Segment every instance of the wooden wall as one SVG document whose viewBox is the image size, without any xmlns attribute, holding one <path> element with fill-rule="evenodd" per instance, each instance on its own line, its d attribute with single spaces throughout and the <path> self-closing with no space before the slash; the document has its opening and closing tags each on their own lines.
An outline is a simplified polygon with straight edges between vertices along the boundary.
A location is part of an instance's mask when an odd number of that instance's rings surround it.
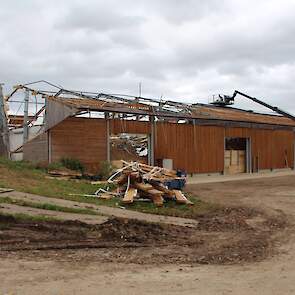
<svg viewBox="0 0 295 295">
<path fill-rule="evenodd" d="M 294 132 L 287 130 L 256 129 L 242 128 L 226 128 L 225 133 L 226 137 L 245 137 L 251 139 L 252 157 L 252 166 L 255 172 L 257 168 L 262 169 L 273 169 L 290 168 L 294 168 Z"/>
<path fill-rule="evenodd" d="M 287 160 L 287 163 L 288 167 L 290 167 L 294 168 L 294 135 L 290 132 L 289 131 L 277 130 L 278 131 L 274 131 L 272 144 L 273 152 L 273 164 L 274 168 L 286 168 L 285 164 Z"/>
<path fill-rule="evenodd" d="M 173 159 L 173 163 L 174 169 L 183 169 L 190 173 L 223 172 L 223 166 L 224 132 L 223 127 L 190 125 L 186 124 L 160 123 L 156 123 L 155 142 L 155 159 L 161 159 L 166 158 Z"/>
<path fill-rule="evenodd" d="M 33 162 L 38 163 L 48 163 L 48 134 L 46 133 L 42 133 L 33 139 L 29 141 L 23 145 L 23 158 L 24 160 Z"/>
<path fill-rule="evenodd" d="M 107 160 L 107 144 L 106 121 L 102 119 L 74 118 L 68 118 L 50 130 L 51 153 L 51 162 L 57 161 L 63 157 L 69 157 L 79 159 L 86 167 L 90 171 L 95 173 L 98 170 L 100 162 Z"/>
<path fill-rule="evenodd" d="M 256 129 L 233 127 L 211 126 L 157 122 L 155 129 L 155 137 L 154 156 L 155 160 L 167 158 L 173 159 L 173 163 L 174 169 L 183 169 L 190 173 L 206 173 L 223 172 L 224 168 L 224 137 L 240 137 L 251 138 L 252 158 L 253 168 L 256 169 L 258 159 L 259 169 L 276 169 L 289 167 L 293 167 L 294 147 L 294 132 L 286 130 Z M 73 118 L 69 118 L 54 127 L 50 132 L 52 161 L 56 161 L 62 157 L 71 157 L 79 159 L 91 170 L 96 170 L 98 168 L 100 161 L 107 159 L 107 136 L 106 138 L 107 122 L 103 119 Z M 120 120 L 110 120 L 110 133 L 124 133 L 151 134 L 151 124 L 148 122 L 143 122 Z"/>
<path fill-rule="evenodd" d="M 151 132 L 151 126 L 149 122 L 140 121 L 124 120 L 114 119 L 116 120 L 110 120 L 110 132 L 114 134 L 124 133 L 143 134 L 150 134 Z"/>
<path fill-rule="evenodd" d="M 238 137 L 251 138 L 252 160 L 252 164 L 255 171 L 258 165 L 260 170 L 265 169 L 293 168 L 294 162 L 294 132 L 286 130 L 280 130 L 245 128 L 233 127 L 229 128 L 214 126 L 208 126 L 185 124 L 181 124 L 157 122 L 155 130 L 155 147 L 154 154 L 155 160 L 166 158 L 173 159 L 173 164 L 175 169 L 183 169 L 190 173 L 206 173 L 223 172 L 224 168 L 224 137 Z M 150 134 L 151 127 L 149 122 L 123 121 L 118 120 L 112 124 L 112 130 L 118 133 L 124 132 L 131 133 L 143 133 Z"/>
</svg>

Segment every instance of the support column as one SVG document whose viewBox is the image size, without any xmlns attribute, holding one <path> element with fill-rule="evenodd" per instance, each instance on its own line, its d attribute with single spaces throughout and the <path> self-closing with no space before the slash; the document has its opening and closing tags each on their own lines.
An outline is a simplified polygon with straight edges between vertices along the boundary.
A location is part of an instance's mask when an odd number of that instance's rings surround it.
<svg viewBox="0 0 295 295">
<path fill-rule="evenodd" d="M 107 112 L 105 112 L 106 126 L 106 133 L 107 149 L 107 161 L 109 162 L 111 161 L 111 157 L 110 142 L 110 120 L 109 113 Z"/>
<path fill-rule="evenodd" d="M 246 159 L 247 169 L 247 173 L 252 173 L 252 159 L 251 161 L 252 157 L 251 144 L 251 137 L 250 137 L 246 139 Z"/>
<path fill-rule="evenodd" d="M 150 157 L 150 165 L 155 165 L 154 153 L 155 139 L 155 119 L 152 115 L 150 118 L 151 127 L 150 144 L 150 149 L 149 153 Z"/>
<path fill-rule="evenodd" d="M 48 100 L 46 96 L 42 97 L 44 100 L 44 108 L 45 106 L 43 121 L 44 126 L 47 126 L 47 112 L 48 104 Z"/>
<path fill-rule="evenodd" d="M 3 92 L 2 85 L 4 85 L 0 83 L 0 136 L 2 136 L 4 147 L 4 152 L 9 159 L 10 157 L 10 152 L 9 135 L 9 131 L 7 123 L 7 119 L 5 109 L 5 105 Z"/>
<path fill-rule="evenodd" d="M 29 90 L 27 89 L 25 90 L 24 107 L 24 113 L 23 130 L 23 143 L 26 143 L 28 140 L 29 133 L 28 124 L 28 118 L 29 100 Z"/>
<path fill-rule="evenodd" d="M 51 131 L 50 128 L 47 132 L 48 140 L 48 162 L 49 164 L 52 163 L 52 142 L 51 135 Z"/>
</svg>

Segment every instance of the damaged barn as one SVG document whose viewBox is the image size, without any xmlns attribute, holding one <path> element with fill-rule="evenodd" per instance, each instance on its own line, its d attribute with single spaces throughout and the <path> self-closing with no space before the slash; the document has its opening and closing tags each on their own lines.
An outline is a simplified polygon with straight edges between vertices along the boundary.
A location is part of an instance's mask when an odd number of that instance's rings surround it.
<svg viewBox="0 0 295 295">
<path fill-rule="evenodd" d="M 176 102 L 98 93 L 82 92 L 67 90 L 51 84 L 54 90 L 43 90 L 35 88 L 34 84 L 18 85 L 10 96 L 6 97 L 7 104 L 16 93 L 26 92 L 27 101 L 33 96 L 40 97 L 44 104 L 37 108 L 31 118 L 25 113 L 22 129 L 23 141 L 17 146 L 10 141 L 9 153 L 11 158 L 16 158 L 15 153 L 21 153 L 24 160 L 50 163 L 55 162 L 64 157 L 70 157 L 80 160 L 89 171 L 96 172 L 102 161 L 116 161 L 120 160 L 135 161 L 145 164 L 154 165 L 171 169 L 181 169 L 190 174 L 209 173 L 229 174 L 258 172 L 263 170 L 294 169 L 294 130 L 295 122 L 288 113 L 281 115 L 270 115 L 246 111 L 227 106 L 233 102 L 227 97 L 218 97 L 214 104 L 209 105 L 201 104 L 188 104 Z M 8 120 L 10 139 L 18 128 L 11 125 L 12 117 Z M 278 108 L 273 109 L 282 114 Z M 43 120 L 40 125 L 40 116 Z M 234 95 L 243 94 L 238 92 Z"/>
</svg>

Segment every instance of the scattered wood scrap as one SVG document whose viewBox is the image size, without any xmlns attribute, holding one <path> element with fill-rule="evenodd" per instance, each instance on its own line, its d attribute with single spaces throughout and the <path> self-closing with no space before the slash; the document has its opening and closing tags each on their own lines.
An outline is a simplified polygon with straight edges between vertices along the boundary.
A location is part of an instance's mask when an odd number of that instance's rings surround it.
<svg viewBox="0 0 295 295">
<path fill-rule="evenodd" d="M 136 162 L 128 162 L 122 161 L 123 167 L 119 169 L 109 178 L 108 182 L 117 184 L 118 187 L 116 195 L 114 192 L 110 193 L 111 197 L 115 195 L 123 198 L 122 203 L 129 204 L 137 200 L 141 200 L 146 199 L 152 201 L 157 206 L 163 206 L 164 200 L 174 200 L 177 202 L 175 203 L 192 205 L 193 203 L 189 201 L 180 189 L 185 185 L 185 177 L 178 177 L 176 171 L 154 166 L 151 166 Z M 109 193 L 104 191 L 95 195 L 105 199 L 105 194 Z"/>
<path fill-rule="evenodd" d="M 65 168 L 61 169 L 52 169 L 48 170 L 48 174 L 54 177 L 56 177 L 66 179 L 76 178 L 80 178 L 82 177 L 82 173 L 79 171 L 69 169 Z"/>
<path fill-rule="evenodd" d="M 0 193 L 5 193 L 14 191 L 14 189 L 6 188 L 0 188 Z"/>
<path fill-rule="evenodd" d="M 136 188 L 132 188 L 130 187 L 125 193 L 123 200 L 123 203 L 133 203 L 134 199 L 135 198 L 137 194 L 137 190 Z"/>
</svg>

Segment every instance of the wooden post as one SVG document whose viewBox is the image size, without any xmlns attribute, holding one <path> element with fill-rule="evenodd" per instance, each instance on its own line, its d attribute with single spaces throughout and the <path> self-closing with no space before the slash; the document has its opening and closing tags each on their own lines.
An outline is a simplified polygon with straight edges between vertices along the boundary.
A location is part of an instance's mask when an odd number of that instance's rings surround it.
<svg viewBox="0 0 295 295">
<path fill-rule="evenodd" d="M 150 142 L 150 149 L 149 153 L 150 157 L 150 165 L 155 165 L 154 153 L 155 137 L 155 118 L 152 116 L 150 116 L 151 129 Z"/>
<path fill-rule="evenodd" d="M 109 113 L 107 112 L 105 112 L 106 126 L 106 134 L 107 150 L 107 161 L 109 162 L 111 161 L 111 157 L 110 142 L 110 122 Z"/>
</svg>

